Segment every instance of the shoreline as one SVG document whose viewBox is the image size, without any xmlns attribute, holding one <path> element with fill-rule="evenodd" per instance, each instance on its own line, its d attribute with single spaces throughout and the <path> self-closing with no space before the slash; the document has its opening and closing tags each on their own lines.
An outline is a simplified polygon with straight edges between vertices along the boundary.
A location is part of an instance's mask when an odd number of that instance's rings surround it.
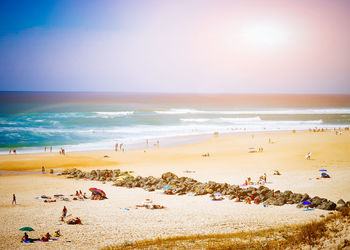
<svg viewBox="0 0 350 250">
<path fill-rule="evenodd" d="M 160 141 L 158 148 L 179 146 L 197 143 L 202 142 L 214 137 L 241 136 L 247 136 L 252 135 L 263 134 L 286 133 L 294 130 L 265 130 L 249 131 L 243 130 L 245 131 L 238 131 L 218 132 L 197 134 L 189 135 L 184 135 L 164 137 L 159 137 L 158 140 Z M 53 153 L 59 153 L 58 148 L 64 148 L 66 152 L 83 153 L 89 152 L 108 151 L 114 151 L 114 144 L 111 144 L 111 148 L 94 148 L 81 150 L 79 149 L 75 150 L 73 147 L 83 145 L 85 144 L 76 144 L 74 145 L 66 145 L 54 146 L 52 152 L 49 151 L 50 146 L 46 146 L 48 151 L 44 151 L 42 147 L 29 147 L 17 148 L 17 154 L 30 154 Z M 156 148 L 158 147 L 155 144 L 147 147 L 146 142 L 134 142 L 136 143 L 125 144 L 126 148 L 126 151 L 140 150 Z M 348 128 L 350 125 L 341 125 L 329 128 L 325 128 L 330 132 L 336 130 Z M 7 148 L 5 151 L 0 149 L 0 155 L 10 155 Z M 308 129 L 295 129 L 295 131 L 300 132 L 308 132 L 313 127 Z M 153 139 L 148 142 L 156 142 L 157 139 Z M 315 127 L 320 129 L 322 127 Z M 122 143 L 120 140 L 118 143 Z M 214 134 L 218 133 L 218 135 Z"/>
</svg>

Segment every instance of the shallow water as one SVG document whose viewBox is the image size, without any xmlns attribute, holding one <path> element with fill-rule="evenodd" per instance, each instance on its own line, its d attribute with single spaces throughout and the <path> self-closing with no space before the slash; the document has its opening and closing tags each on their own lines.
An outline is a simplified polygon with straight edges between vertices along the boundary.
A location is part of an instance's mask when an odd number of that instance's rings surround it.
<svg viewBox="0 0 350 250">
<path fill-rule="evenodd" d="M 45 145 L 49 153 L 51 145 L 56 152 L 61 147 L 74 151 L 99 150 L 112 150 L 116 143 L 127 145 L 127 150 L 138 145 L 144 147 L 147 139 L 151 148 L 161 139 L 172 137 L 184 137 L 204 134 L 242 132 L 282 131 L 295 129 L 300 130 L 318 127 L 329 128 L 347 127 L 350 123 L 350 103 L 344 103 L 344 96 L 319 98 L 318 102 L 310 102 L 308 98 L 295 96 L 295 105 L 289 96 L 285 101 L 281 101 L 283 96 L 264 97 L 244 96 L 232 96 L 232 101 L 223 101 L 218 98 L 204 97 L 180 95 L 167 98 L 167 94 L 154 97 L 147 95 L 129 95 L 80 93 L 73 94 L 63 93 L 20 93 L 2 92 L 0 104 L 0 153 L 8 153 L 8 148 L 16 148 L 21 152 L 43 152 Z M 227 95 L 223 95 L 222 99 L 228 99 Z"/>
</svg>

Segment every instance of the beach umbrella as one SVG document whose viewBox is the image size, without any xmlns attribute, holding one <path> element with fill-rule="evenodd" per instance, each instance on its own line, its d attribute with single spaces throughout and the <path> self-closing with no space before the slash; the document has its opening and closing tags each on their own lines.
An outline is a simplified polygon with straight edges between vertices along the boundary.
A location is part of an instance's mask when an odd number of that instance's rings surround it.
<svg viewBox="0 0 350 250">
<path fill-rule="evenodd" d="M 328 171 L 325 169 L 321 169 L 318 171 Z"/>
<path fill-rule="evenodd" d="M 305 201 L 301 203 L 304 205 L 311 205 L 311 202 L 309 201 Z"/>
<path fill-rule="evenodd" d="M 23 227 L 18 230 L 20 231 L 35 231 L 33 228 L 29 227 Z"/>
<path fill-rule="evenodd" d="M 102 195 L 102 196 L 106 196 L 105 192 L 103 190 L 96 188 L 90 188 L 89 191 L 96 193 L 98 193 Z"/>
<path fill-rule="evenodd" d="M 163 187 L 163 190 L 169 190 L 171 188 L 170 185 L 167 185 Z"/>
</svg>

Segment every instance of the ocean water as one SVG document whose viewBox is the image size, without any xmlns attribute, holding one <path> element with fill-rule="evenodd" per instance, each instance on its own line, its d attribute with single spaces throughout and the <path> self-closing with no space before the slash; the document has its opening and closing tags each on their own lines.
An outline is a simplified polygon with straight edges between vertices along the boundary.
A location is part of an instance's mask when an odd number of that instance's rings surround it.
<svg viewBox="0 0 350 250">
<path fill-rule="evenodd" d="M 16 148 L 18 152 L 42 152 L 44 146 L 53 146 L 55 152 L 62 146 L 69 151 L 104 150 L 113 150 L 115 143 L 123 143 L 127 149 L 144 147 L 147 139 L 152 146 L 158 139 L 162 142 L 168 138 L 176 138 L 200 135 L 211 135 L 215 132 L 224 133 L 237 133 L 294 130 L 303 130 L 311 128 L 333 128 L 346 127 L 350 126 L 350 105 L 347 97 L 342 96 L 329 98 L 320 96 L 318 101 L 309 102 L 310 98 L 304 97 L 304 103 L 300 104 L 300 97 L 296 96 L 296 101 L 293 105 L 293 98 L 287 97 L 288 101 L 283 101 L 280 96 L 263 98 L 259 101 L 253 100 L 255 96 L 246 96 L 238 100 L 227 101 L 228 97 L 223 97 L 226 101 L 222 102 L 219 97 L 214 99 L 206 96 L 184 96 L 121 95 L 119 94 L 95 95 L 87 93 L 70 94 L 64 93 L 16 93 L 2 92 L 0 96 L 0 153 L 8 153 L 8 148 Z M 273 103 L 270 98 L 280 100 Z"/>
</svg>

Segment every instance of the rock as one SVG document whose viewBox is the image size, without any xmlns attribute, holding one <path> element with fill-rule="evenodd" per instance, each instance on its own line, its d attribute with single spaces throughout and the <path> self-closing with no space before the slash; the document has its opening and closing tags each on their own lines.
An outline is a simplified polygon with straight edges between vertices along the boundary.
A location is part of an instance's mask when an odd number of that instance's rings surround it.
<svg viewBox="0 0 350 250">
<path fill-rule="evenodd" d="M 310 207 L 316 207 L 322 204 L 322 202 L 323 202 L 321 198 L 317 196 L 316 196 L 311 199 L 311 203 Z"/>
<path fill-rule="evenodd" d="M 204 188 L 200 188 L 196 190 L 195 195 L 203 195 L 207 194 L 207 192 Z"/>
<path fill-rule="evenodd" d="M 166 181 L 169 182 L 171 180 L 176 178 L 176 179 L 178 178 L 177 175 L 174 174 L 170 172 L 165 172 L 167 173 L 162 174 L 161 178 Z"/>
<path fill-rule="evenodd" d="M 284 205 L 286 202 L 285 198 L 282 196 L 283 197 L 279 197 L 273 204 L 273 205 L 280 206 Z"/>
<path fill-rule="evenodd" d="M 335 210 L 336 206 L 337 205 L 333 202 L 329 201 L 325 206 L 325 209 L 323 210 Z"/>
<path fill-rule="evenodd" d="M 213 192 L 213 190 L 209 188 L 207 188 L 206 191 L 207 193 L 212 194 Z"/>
<path fill-rule="evenodd" d="M 341 200 L 338 200 L 337 205 L 344 205 L 345 207 L 346 204 L 344 200 L 343 199 L 339 199 Z"/>
<path fill-rule="evenodd" d="M 304 194 L 303 196 L 302 194 L 301 201 L 299 202 L 303 202 L 306 201 L 310 198 L 308 194 Z"/>
<path fill-rule="evenodd" d="M 112 185 L 115 186 L 120 186 L 118 187 L 123 186 L 123 181 L 117 181 Z"/>
</svg>

